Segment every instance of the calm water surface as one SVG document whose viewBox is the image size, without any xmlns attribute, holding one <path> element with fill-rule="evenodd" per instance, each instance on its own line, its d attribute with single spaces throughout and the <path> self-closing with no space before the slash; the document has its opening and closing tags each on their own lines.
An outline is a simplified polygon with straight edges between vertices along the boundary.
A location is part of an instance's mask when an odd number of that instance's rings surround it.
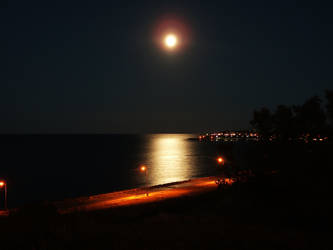
<svg viewBox="0 0 333 250">
<path fill-rule="evenodd" d="M 72 197 L 110 192 L 127 188 L 131 188 L 149 185 L 155 185 L 185 180 L 198 177 L 208 176 L 216 174 L 216 156 L 224 153 L 216 145 L 200 143 L 196 140 L 190 140 L 197 135 L 185 134 L 154 134 L 150 135 L 40 135 L 18 136 L 2 136 L 0 144 L 1 148 L 1 160 L 0 177 L 8 179 L 8 191 L 9 205 L 16 206 L 40 200 L 57 200 Z M 139 171 L 139 167 L 143 164 L 148 167 L 147 176 Z"/>
</svg>

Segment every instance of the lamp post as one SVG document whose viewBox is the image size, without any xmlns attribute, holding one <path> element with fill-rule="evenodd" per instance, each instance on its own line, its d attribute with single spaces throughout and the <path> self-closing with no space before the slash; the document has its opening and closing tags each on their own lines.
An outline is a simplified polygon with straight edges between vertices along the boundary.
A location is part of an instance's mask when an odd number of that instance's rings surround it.
<svg viewBox="0 0 333 250">
<path fill-rule="evenodd" d="M 223 158 L 222 157 L 218 157 L 217 160 L 218 164 L 220 165 L 224 165 L 225 162 Z"/>
<path fill-rule="evenodd" d="M 4 193 L 5 197 L 5 201 L 4 199 L 5 203 L 5 210 L 7 210 L 7 185 L 5 181 L 0 181 L 0 189 L 4 188 L 5 195 Z"/>
<path fill-rule="evenodd" d="M 147 167 L 143 165 L 143 166 L 140 167 L 140 171 L 145 173 L 146 185 L 147 183 L 147 176 L 148 168 Z M 147 189 L 146 196 L 149 196 L 148 190 Z"/>
<path fill-rule="evenodd" d="M 222 176 L 223 176 L 221 180 L 218 176 L 218 180 L 217 178 L 216 183 L 218 186 L 219 188 L 224 182 L 224 178 L 223 180 L 224 176 L 224 172 L 223 170 Z M 218 157 L 216 160 L 218 165 L 221 166 L 223 166 L 225 162 L 223 158 L 222 157 Z"/>
</svg>

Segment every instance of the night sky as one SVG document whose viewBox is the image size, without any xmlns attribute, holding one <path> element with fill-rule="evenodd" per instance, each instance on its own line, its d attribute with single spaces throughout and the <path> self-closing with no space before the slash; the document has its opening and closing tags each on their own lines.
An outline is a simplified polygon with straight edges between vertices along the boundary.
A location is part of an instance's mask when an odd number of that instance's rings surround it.
<svg viewBox="0 0 333 250">
<path fill-rule="evenodd" d="M 173 132 L 202 132 L 226 129 L 248 128 L 253 109 L 265 106 L 272 108 L 279 104 L 300 104 L 313 95 L 322 95 L 325 89 L 332 88 L 333 24 L 333 9 L 328 1 L 221 1 L 111 1 L 27 1 L 6 1 L 1 4 L 1 42 L 0 133 L 140 133 Z M 175 25 L 186 43 L 176 51 L 171 52 L 157 46 L 156 38 L 168 24 Z"/>
</svg>

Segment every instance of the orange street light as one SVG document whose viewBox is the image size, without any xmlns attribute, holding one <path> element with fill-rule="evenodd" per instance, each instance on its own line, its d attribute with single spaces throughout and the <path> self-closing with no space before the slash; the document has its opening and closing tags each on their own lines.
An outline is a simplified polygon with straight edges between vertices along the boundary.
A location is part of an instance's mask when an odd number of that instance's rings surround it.
<svg viewBox="0 0 333 250">
<path fill-rule="evenodd" d="M 147 169 L 146 166 L 141 166 L 140 169 L 141 172 L 145 172 L 145 174 Z"/>
<path fill-rule="evenodd" d="M 5 195 L 4 193 L 5 197 L 5 210 L 7 210 L 7 185 L 5 181 L 0 181 L 0 189 L 4 188 L 4 189 Z"/>
<path fill-rule="evenodd" d="M 223 183 L 224 185 L 224 178 L 223 180 L 224 176 L 224 169 L 222 168 L 219 170 L 223 170 L 222 176 L 223 176 L 221 180 L 219 176 L 217 180 L 216 179 L 216 184 L 218 184 L 218 188 L 220 188 Z M 220 165 L 224 165 L 224 159 L 220 156 L 215 160 L 217 160 L 217 164 Z"/>
<path fill-rule="evenodd" d="M 146 186 L 147 184 L 147 174 L 148 170 L 146 166 L 144 166 L 144 165 L 140 167 L 140 171 L 145 173 L 146 181 Z M 149 196 L 149 194 L 147 190 L 146 196 Z"/>
<path fill-rule="evenodd" d="M 224 164 L 224 159 L 222 157 L 218 157 L 217 160 L 218 164 Z"/>
</svg>

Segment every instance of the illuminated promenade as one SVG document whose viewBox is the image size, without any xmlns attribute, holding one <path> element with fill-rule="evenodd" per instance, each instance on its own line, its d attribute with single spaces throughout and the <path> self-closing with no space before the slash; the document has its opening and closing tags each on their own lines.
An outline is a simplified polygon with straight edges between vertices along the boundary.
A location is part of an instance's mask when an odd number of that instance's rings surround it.
<svg viewBox="0 0 333 250">
<path fill-rule="evenodd" d="M 9 212 L 7 211 L 0 210 L 0 217 L 3 216 L 8 216 L 9 214 Z"/>
<path fill-rule="evenodd" d="M 217 188 L 215 181 L 217 177 L 206 177 L 187 181 L 168 184 L 153 187 L 132 189 L 116 192 L 73 199 L 69 199 L 62 202 L 57 202 L 56 205 L 60 213 L 68 213 L 78 211 L 87 211 L 105 209 L 115 207 L 135 205 L 160 201 L 175 198 L 186 195 L 193 195 L 211 191 Z"/>
</svg>

